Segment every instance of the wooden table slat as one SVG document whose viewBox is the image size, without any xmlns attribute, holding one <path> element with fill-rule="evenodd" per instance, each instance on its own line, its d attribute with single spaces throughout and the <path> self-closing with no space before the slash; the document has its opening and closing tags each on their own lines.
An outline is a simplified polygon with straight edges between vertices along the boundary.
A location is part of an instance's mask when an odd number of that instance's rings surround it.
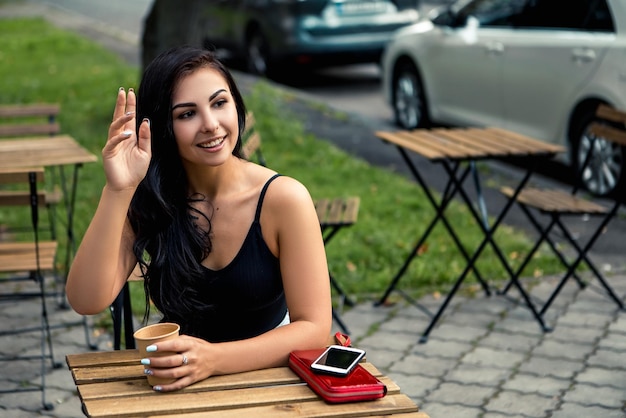
<svg viewBox="0 0 626 418">
<path fill-rule="evenodd" d="M 415 152 L 433 161 L 443 159 L 458 160 L 492 158 L 497 158 L 515 156 L 542 155 L 551 155 L 566 151 L 562 146 L 533 139 L 524 135 L 497 128 L 450 128 L 418 129 L 410 131 L 402 131 L 388 132 L 380 131 L 376 132 L 376 136 L 388 142 Z"/>
<path fill-rule="evenodd" d="M 75 381 L 78 385 L 79 394 L 83 400 L 155 394 L 147 383 L 146 378 L 143 374 L 143 366 L 124 366 L 120 368 L 112 368 L 109 372 L 97 367 L 72 370 Z M 258 387 L 286 384 L 299 384 L 303 381 L 287 367 L 283 367 L 250 372 L 240 373 L 222 376 L 214 376 L 183 389 L 181 392 L 191 392 Z M 381 378 L 383 374 L 370 363 L 362 363 L 363 367 L 375 376 Z M 396 384 L 392 382 L 387 392 L 399 390 Z M 115 372 L 117 377 L 112 381 L 111 377 Z"/>
<path fill-rule="evenodd" d="M 97 352 L 91 352 L 66 355 L 66 362 L 70 370 L 71 369 L 84 367 L 97 366 L 101 367 L 105 366 L 132 365 L 137 364 L 140 360 L 140 356 L 138 350 L 134 349 L 130 349 L 126 350 L 107 351 Z"/>
<path fill-rule="evenodd" d="M 93 154 L 79 144 L 72 138 L 66 135 L 61 135 L 52 137 L 36 137 L 4 139 L 0 140 L 0 166 L 6 169 L 11 168 L 19 168 L 27 166 L 51 166 L 75 164 L 94 162 L 98 160 L 97 156 Z"/>
<path fill-rule="evenodd" d="M 450 140 L 457 142 L 470 150 L 466 152 L 465 156 L 474 156 L 483 157 L 490 155 L 498 154 L 502 152 L 502 148 L 500 144 L 479 137 L 478 139 L 475 137 L 471 129 L 440 129 L 442 130 L 437 130 L 438 134 L 444 136 Z"/>
<path fill-rule="evenodd" d="M 401 418 L 428 418 L 427 414 L 417 411 L 416 405 L 405 395 L 401 394 L 388 395 L 373 402 L 366 402 L 330 405 L 320 400 L 305 402 L 292 402 L 283 404 L 252 407 L 247 409 L 243 414 L 241 410 L 204 411 L 197 413 L 185 414 L 184 418 L 237 418 L 242 417 L 269 418 L 314 417 L 383 417 L 387 417 L 392 414 Z M 177 418 L 181 415 L 160 415 L 159 418 Z"/>
<path fill-rule="evenodd" d="M 533 152 L 537 151 L 554 154 L 565 152 L 565 148 L 560 145 L 538 140 L 516 132 L 509 131 L 504 129 L 494 127 L 490 127 L 483 130 L 486 134 L 494 134 L 502 140 L 510 140 L 511 142 L 519 147 L 523 146 L 527 150 Z"/>
<path fill-rule="evenodd" d="M 413 151 L 425 156 L 430 159 L 434 160 L 444 158 L 445 156 L 442 152 L 432 149 L 428 147 L 422 146 L 414 141 L 401 136 L 396 133 L 388 132 L 381 132 L 376 133 L 377 136 L 382 139 L 395 145 L 406 148 Z"/>
<path fill-rule="evenodd" d="M 419 413 L 417 405 L 401 392 L 397 384 L 383 374 L 373 365 L 367 362 L 360 363 L 363 367 L 382 381 L 389 388 L 385 398 L 372 401 L 341 404 L 326 404 L 287 366 L 212 377 L 175 392 L 163 393 L 155 392 L 147 383 L 137 350 L 123 350 L 110 352 L 93 352 L 66 356 L 66 360 L 74 378 L 85 413 L 93 417 L 176 416 L 216 417 L 241 416 L 271 417 L 312 416 L 338 417 L 351 416 L 386 416 L 390 414 L 415 418 L 428 418 L 427 414 Z"/>
<path fill-rule="evenodd" d="M 434 130 L 418 129 L 409 132 L 405 131 L 398 132 L 397 135 L 404 137 L 405 139 L 416 143 L 423 149 L 427 149 L 435 151 L 439 153 L 441 158 L 450 158 L 452 159 L 465 158 L 477 151 L 470 148 L 451 139 L 445 135 L 445 130 Z"/>
<path fill-rule="evenodd" d="M 276 405 L 315 401 L 320 398 L 305 384 L 265 386 L 261 387 L 251 387 L 236 389 L 204 391 L 181 391 L 164 394 L 153 392 L 146 383 L 146 393 L 142 395 L 111 398 L 83 399 L 84 406 L 90 417 L 131 417 L 141 415 L 183 414 L 187 413 L 213 411 L 223 411 L 232 408 L 233 399 L 237 399 L 237 409 L 249 408 L 266 405 Z M 385 398 L 394 394 L 399 394 L 399 389 L 395 383 L 388 378 L 381 376 L 381 381 L 387 385 L 390 392 Z M 354 410 L 360 407 L 356 403 L 350 407 Z M 374 402 L 363 402 L 362 404 L 374 404 Z M 413 409 L 417 409 L 413 403 Z"/>
</svg>

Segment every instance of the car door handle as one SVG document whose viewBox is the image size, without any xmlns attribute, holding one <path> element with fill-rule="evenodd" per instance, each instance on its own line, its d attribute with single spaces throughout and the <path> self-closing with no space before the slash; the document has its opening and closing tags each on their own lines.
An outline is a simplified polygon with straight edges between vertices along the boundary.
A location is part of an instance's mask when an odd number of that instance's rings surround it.
<svg viewBox="0 0 626 418">
<path fill-rule="evenodd" d="M 488 55 L 501 55 L 504 51 L 504 47 L 503 43 L 499 42 L 491 42 L 486 45 L 486 50 Z"/>
<path fill-rule="evenodd" d="M 574 48 L 572 52 L 572 61 L 579 63 L 586 63 L 595 61 L 596 57 L 596 51 L 590 48 Z"/>
</svg>

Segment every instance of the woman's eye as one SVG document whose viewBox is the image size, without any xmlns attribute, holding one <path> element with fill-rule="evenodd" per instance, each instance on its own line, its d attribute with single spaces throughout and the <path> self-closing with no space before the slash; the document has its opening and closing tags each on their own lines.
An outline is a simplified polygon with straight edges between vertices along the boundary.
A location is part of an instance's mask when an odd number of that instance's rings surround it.
<svg viewBox="0 0 626 418">
<path fill-rule="evenodd" d="M 187 111 L 178 115 L 177 119 L 186 119 L 192 116 L 193 116 L 194 112 L 192 111 Z"/>
<path fill-rule="evenodd" d="M 214 105 L 214 106 L 220 108 L 218 107 L 223 107 L 227 102 L 227 100 L 223 99 L 219 99 L 221 100 L 216 101 Z"/>
</svg>

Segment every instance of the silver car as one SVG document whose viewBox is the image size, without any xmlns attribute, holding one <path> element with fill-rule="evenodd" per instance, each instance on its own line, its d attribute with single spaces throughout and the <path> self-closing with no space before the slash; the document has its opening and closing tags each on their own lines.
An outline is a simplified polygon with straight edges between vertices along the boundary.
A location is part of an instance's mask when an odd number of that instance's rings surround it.
<svg viewBox="0 0 626 418">
<path fill-rule="evenodd" d="M 604 103 L 626 110 L 626 0 L 473 0 L 458 2 L 447 8 L 437 10 L 428 18 L 398 32 L 385 51 L 382 63 L 384 93 L 393 110 L 397 123 L 404 128 L 424 127 L 434 123 L 504 127 L 542 140 L 566 145 L 569 149 L 568 160 L 574 167 L 580 167 L 590 143 L 587 129 L 599 104 Z M 625 189 L 626 181 L 624 148 L 599 140 L 595 146 L 593 161 L 582 176 L 583 186 L 596 195 L 614 194 Z"/>
<path fill-rule="evenodd" d="M 264 75 L 273 70 L 284 70 L 297 66 L 301 68 L 360 63 L 379 62 L 384 47 L 397 29 L 415 23 L 418 19 L 418 0 L 208 0 L 203 3 L 200 19 L 203 23 L 204 43 L 206 47 L 224 51 L 236 57 L 244 58 L 249 72 Z"/>
</svg>

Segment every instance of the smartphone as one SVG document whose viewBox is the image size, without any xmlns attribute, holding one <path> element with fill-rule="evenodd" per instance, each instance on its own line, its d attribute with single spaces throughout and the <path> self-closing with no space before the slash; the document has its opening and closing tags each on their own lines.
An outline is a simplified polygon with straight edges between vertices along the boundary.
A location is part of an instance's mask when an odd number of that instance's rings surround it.
<svg viewBox="0 0 626 418">
<path fill-rule="evenodd" d="M 336 345 L 330 345 L 311 365 L 311 369 L 316 372 L 325 373 L 342 376 L 347 376 L 364 356 L 365 355 L 365 351 L 361 349 Z"/>
</svg>

